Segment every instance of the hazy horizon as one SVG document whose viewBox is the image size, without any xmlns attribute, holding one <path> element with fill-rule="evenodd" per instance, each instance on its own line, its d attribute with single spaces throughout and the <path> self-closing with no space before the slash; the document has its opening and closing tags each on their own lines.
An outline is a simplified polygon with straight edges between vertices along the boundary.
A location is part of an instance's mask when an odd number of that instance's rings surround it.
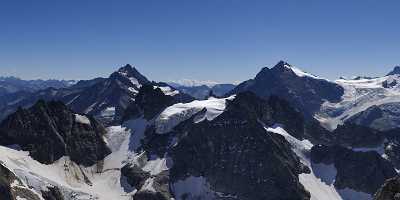
<svg viewBox="0 0 400 200">
<path fill-rule="evenodd" d="M 272 67 L 281 59 L 305 71 L 332 80 L 345 76 L 381 76 L 386 74 L 396 65 L 400 65 L 400 37 L 400 29 L 398 25 L 400 1 L 381 2 L 372 0 L 362 1 L 281 1 L 277 2 L 261 1 L 220 0 L 192 1 L 174 0 L 176 1 L 121 1 L 117 2 L 99 1 L 79 1 L 57 2 L 52 1 L 4 2 L 0 10 L 0 24 L 2 28 L 0 35 L 0 76 L 15 76 L 24 79 L 90 79 L 96 77 L 105 77 L 126 63 L 132 64 L 143 74 L 151 80 L 164 81 L 187 79 L 200 80 L 210 80 L 225 83 L 241 81 L 252 78 L 264 67 Z"/>
</svg>

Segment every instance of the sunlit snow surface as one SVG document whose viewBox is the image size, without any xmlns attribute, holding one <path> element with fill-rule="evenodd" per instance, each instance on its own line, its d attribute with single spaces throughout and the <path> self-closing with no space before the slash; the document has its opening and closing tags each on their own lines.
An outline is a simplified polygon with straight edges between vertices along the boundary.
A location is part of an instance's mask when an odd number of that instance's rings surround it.
<svg viewBox="0 0 400 200">
<path fill-rule="evenodd" d="M 312 173 L 308 174 L 300 174 L 299 177 L 300 182 L 311 194 L 311 200 L 371 200 L 372 196 L 368 194 L 360 192 L 357 192 L 351 189 L 338 190 L 334 186 L 334 181 L 336 174 L 336 170 L 333 165 L 317 164 L 312 163 L 309 158 L 308 155 L 313 145 L 308 140 L 304 140 L 300 141 L 292 136 L 287 132 L 279 125 L 264 128 L 269 132 L 276 133 L 282 135 L 292 146 L 293 151 L 300 157 L 302 163 L 309 167 Z"/>
<path fill-rule="evenodd" d="M 172 96 L 178 95 L 180 92 L 177 90 L 175 90 L 168 86 L 153 86 L 154 90 L 155 88 L 159 88 L 165 95 Z"/>
<path fill-rule="evenodd" d="M 300 69 L 296 67 L 289 65 L 285 64 L 287 65 L 283 65 L 287 68 L 292 70 L 297 76 L 302 77 L 307 77 L 316 79 L 327 80 L 322 78 L 321 78 L 311 74 L 303 71 Z"/>
<path fill-rule="evenodd" d="M 75 121 L 78 123 L 90 125 L 90 121 L 87 117 L 83 115 L 75 114 Z"/>
<path fill-rule="evenodd" d="M 196 100 L 189 103 L 181 103 L 175 104 L 165 109 L 155 120 L 156 133 L 161 134 L 167 133 L 171 131 L 175 126 L 184 121 L 190 118 L 197 113 L 206 108 L 205 116 L 201 118 L 196 120 L 197 123 L 206 119 L 210 121 L 218 116 L 225 110 L 226 104 L 226 100 L 233 100 L 235 96 L 232 96 L 227 98 L 214 98 L 212 97 L 207 100 Z"/>
<path fill-rule="evenodd" d="M 315 118 L 320 121 L 323 126 L 330 130 L 334 129 L 348 119 L 358 113 L 364 111 L 370 107 L 376 105 L 380 105 L 389 103 L 400 102 L 400 77 L 397 75 L 393 75 L 377 78 L 354 80 L 348 80 L 342 79 L 334 81 L 344 88 L 344 94 L 341 101 L 337 103 L 334 103 L 326 101 L 322 106 L 320 112 L 316 113 Z M 383 82 L 392 83 L 398 83 L 393 86 L 387 88 L 383 87 Z"/>
</svg>

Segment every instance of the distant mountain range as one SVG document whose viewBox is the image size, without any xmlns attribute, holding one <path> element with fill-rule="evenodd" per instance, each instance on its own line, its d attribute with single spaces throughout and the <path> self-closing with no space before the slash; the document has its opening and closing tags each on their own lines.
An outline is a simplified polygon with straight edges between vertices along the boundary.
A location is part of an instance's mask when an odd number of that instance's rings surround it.
<svg viewBox="0 0 400 200">
<path fill-rule="evenodd" d="M 204 99 L 208 98 L 211 92 L 216 96 L 222 97 L 232 90 L 236 86 L 233 84 L 213 84 L 212 86 L 208 85 L 194 85 L 190 86 L 180 85 L 176 83 L 167 83 L 182 92 L 188 94 L 197 99 Z"/>
<path fill-rule="evenodd" d="M 4 89 L 0 99 L 0 200 L 110 200 L 256 200 L 260 199 L 281 200 L 396 200 L 400 191 L 399 171 L 400 163 L 400 68 L 396 67 L 384 77 L 358 77 L 351 79 L 328 80 L 306 72 L 284 61 L 280 61 L 275 66 L 262 68 L 255 77 L 236 85 L 211 82 L 185 81 L 179 83 L 167 83 L 151 81 L 130 64 L 123 66 L 107 77 L 75 82 L 63 81 L 25 81 L 14 78 L 0 79 Z"/>
<path fill-rule="evenodd" d="M 65 88 L 70 86 L 76 83 L 76 81 L 70 80 L 39 80 L 41 79 L 35 80 L 24 80 L 14 77 L 0 77 L 0 96 L 4 95 L 21 91 L 29 92 L 33 92 L 51 87 L 56 89 L 61 88 Z"/>
</svg>

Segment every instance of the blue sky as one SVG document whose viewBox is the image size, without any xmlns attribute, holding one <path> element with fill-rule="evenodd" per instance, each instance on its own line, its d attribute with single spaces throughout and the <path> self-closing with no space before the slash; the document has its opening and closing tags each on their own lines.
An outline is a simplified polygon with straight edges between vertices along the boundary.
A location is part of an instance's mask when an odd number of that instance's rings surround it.
<svg viewBox="0 0 400 200">
<path fill-rule="evenodd" d="M 101 1 L 79 0 L 75 1 L 41 0 L 2 0 L 0 4 L 0 75 L 15 75 L 26 79 L 43 78 L 87 79 L 99 76 L 106 76 L 123 64 L 130 63 L 135 66 L 151 80 L 172 80 L 184 78 L 225 82 L 239 81 L 251 78 L 264 66 L 272 66 L 282 59 L 304 70 L 327 78 L 334 79 L 340 76 L 367 75 L 381 75 L 387 73 L 395 65 L 400 64 L 400 1 L 357 0 L 347 1 L 304 0 L 291 1 L 200 0 L 191 0 Z"/>
</svg>

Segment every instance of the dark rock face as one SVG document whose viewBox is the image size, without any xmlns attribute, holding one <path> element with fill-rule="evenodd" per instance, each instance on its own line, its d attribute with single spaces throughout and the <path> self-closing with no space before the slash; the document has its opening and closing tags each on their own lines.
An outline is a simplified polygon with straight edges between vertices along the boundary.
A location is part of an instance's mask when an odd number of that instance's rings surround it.
<svg viewBox="0 0 400 200">
<path fill-rule="evenodd" d="M 397 129 L 393 129 L 389 131 L 385 131 L 384 133 L 386 137 L 387 141 L 385 144 L 385 153 L 388 157 L 388 158 L 398 169 L 400 166 L 400 130 L 398 127 Z"/>
<path fill-rule="evenodd" d="M 134 195 L 132 199 L 135 200 L 169 200 L 169 198 L 167 198 L 160 193 L 159 192 L 145 191 L 140 191 Z"/>
<path fill-rule="evenodd" d="M 150 173 L 148 172 L 143 171 L 143 170 L 135 165 L 125 165 L 121 170 L 121 174 L 127 178 L 127 182 L 132 186 L 138 189 L 142 188 L 142 187 L 147 179 L 150 178 Z"/>
<path fill-rule="evenodd" d="M 133 200 L 169 200 L 173 197 L 170 192 L 169 187 L 170 180 L 169 177 L 169 171 L 165 171 L 153 177 L 153 187 L 155 191 L 143 190 L 143 189 L 138 192 L 133 196 Z"/>
<path fill-rule="evenodd" d="M 386 81 L 383 82 L 382 85 L 384 88 L 391 88 L 397 85 L 397 81 L 395 80 L 394 80 L 390 82 L 386 80 Z"/>
<path fill-rule="evenodd" d="M 143 86 L 140 91 L 136 99 L 135 103 L 139 108 L 143 110 L 144 117 L 149 120 L 156 116 L 158 114 L 164 109 L 169 106 L 174 104 L 175 103 L 175 99 L 171 96 L 166 95 L 158 88 L 154 89 L 153 86 L 149 85 L 147 86 Z"/>
<path fill-rule="evenodd" d="M 105 130 L 103 126 L 91 117 L 86 117 L 88 125 L 78 121 L 76 115 L 61 102 L 53 102 L 38 101 L 34 106 L 28 109 L 20 109 L 15 113 L 11 115 L 0 124 L 0 145 L 10 145 L 17 144 L 24 150 L 29 152 L 32 157 L 40 162 L 47 164 L 52 163 L 67 154 L 74 161 L 79 164 L 90 166 L 103 158 L 111 152 L 101 137 L 105 134 Z"/>
<path fill-rule="evenodd" d="M 385 138 L 385 134 L 381 132 L 374 129 L 368 127 L 355 124 L 347 123 L 343 124 L 345 125 L 340 125 L 334 130 L 332 134 L 333 134 L 335 138 L 335 142 L 333 143 L 338 144 L 343 146 L 354 147 L 371 147 L 378 146 L 383 143 L 383 142 Z"/>
<path fill-rule="evenodd" d="M 354 123 L 359 125 L 366 126 L 379 130 L 383 131 L 387 131 L 395 128 L 399 128 L 400 124 L 400 103 L 388 103 L 377 106 L 373 106 L 355 115 L 346 121 L 349 122 Z"/>
<path fill-rule="evenodd" d="M 0 162 L 0 199 L 3 200 L 17 200 L 17 197 L 19 197 L 31 200 L 40 200 L 39 196 L 31 191 L 24 187 L 12 187 L 12 183 L 16 182 L 19 184 L 23 183 L 11 172 L 11 171 L 2 164 Z"/>
<path fill-rule="evenodd" d="M 150 120 L 156 116 L 166 108 L 176 103 L 181 103 L 179 102 L 185 103 L 194 100 L 193 98 L 185 94 L 180 94 L 173 96 L 168 95 L 164 94 L 160 88 L 155 87 L 152 85 L 145 85 L 140 88 L 139 92 L 135 98 L 135 101 L 130 104 L 125 111 L 124 116 L 121 121 L 123 121 L 143 115 L 145 119 Z M 158 84 L 157 86 L 166 87 L 161 82 L 161 85 Z"/>
<path fill-rule="evenodd" d="M 11 184 L 16 178 L 14 174 L 12 173 L 5 167 L 1 164 L 0 165 L 0 199 L 8 200 L 12 200 L 13 198 L 13 196 L 11 188 Z"/>
<path fill-rule="evenodd" d="M 247 91 L 251 91 L 261 97 L 267 97 L 274 95 L 284 99 L 291 103 L 296 108 L 300 110 L 307 118 L 311 118 L 312 114 L 316 111 L 318 111 L 322 103 L 326 100 L 333 102 L 341 101 L 340 100 L 345 90 L 340 86 L 334 83 L 322 79 L 318 79 L 305 76 L 303 77 L 297 76 L 287 63 L 281 61 L 272 68 L 264 68 L 259 72 L 255 78 L 244 82 L 240 84 L 230 92 L 232 94 Z"/>
<path fill-rule="evenodd" d="M 258 98 L 250 93 L 238 94 L 233 101 L 228 103 L 226 111 L 212 121 L 205 121 L 185 127 L 178 144 L 170 150 L 174 165 L 171 170 L 171 177 L 173 182 L 184 179 L 188 176 L 204 176 L 211 186 L 212 190 L 226 194 L 236 195 L 238 199 L 294 199 L 309 199 L 310 195 L 299 182 L 298 174 L 307 171 L 298 158 L 291 149 L 290 144 L 280 135 L 266 132 L 260 121 L 267 124 L 275 122 L 271 116 L 279 116 L 274 114 L 267 102 Z"/>
<path fill-rule="evenodd" d="M 46 200 L 64 200 L 64 198 L 61 192 L 58 187 L 52 186 L 53 187 L 49 187 L 45 188 L 48 190 L 44 191 L 42 189 L 41 194 L 42 192 L 42 197 Z"/>
<path fill-rule="evenodd" d="M 400 200 L 400 178 L 398 175 L 397 177 L 386 180 L 385 182 L 375 195 L 374 200 Z"/>
<path fill-rule="evenodd" d="M 390 162 L 382 158 L 380 155 L 373 151 L 365 152 L 356 152 L 340 146 L 331 146 L 317 145 L 312 148 L 311 155 L 311 160 L 315 163 L 333 164 L 337 171 L 334 186 L 339 189 L 351 188 L 351 189 L 371 194 L 374 194 L 386 179 L 396 176 L 397 174 Z"/>
</svg>

